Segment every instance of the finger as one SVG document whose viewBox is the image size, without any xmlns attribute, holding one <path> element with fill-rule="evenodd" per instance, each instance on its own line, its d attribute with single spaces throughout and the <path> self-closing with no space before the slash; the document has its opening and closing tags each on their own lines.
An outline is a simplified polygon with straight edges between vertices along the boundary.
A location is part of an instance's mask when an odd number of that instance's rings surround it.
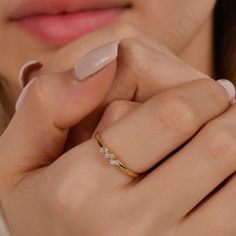
<svg viewBox="0 0 236 236">
<path fill-rule="evenodd" d="M 119 69 L 116 82 L 113 87 L 112 94 L 115 94 L 112 100 L 126 100 L 132 98 L 137 90 L 138 90 L 134 100 L 141 103 L 158 92 L 163 91 L 180 84 L 185 83 L 193 79 L 206 78 L 210 77 L 186 64 L 178 58 L 168 49 L 158 42 L 153 41 L 142 34 L 138 29 L 131 25 L 118 23 L 113 23 L 81 38 L 57 51 L 52 58 L 57 58 L 58 67 L 48 61 L 42 72 L 42 73 L 50 71 L 55 72 L 67 71 L 75 63 L 78 58 L 78 55 L 82 56 L 95 47 L 104 43 L 116 40 L 120 41 L 118 62 L 119 66 Z M 110 103 L 112 99 L 106 101 Z"/>
<path fill-rule="evenodd" d="M 115 82 L 110 93 L 110 97 L 108 99 L 112 100 L 115 96 L 119 95 L 120 98 L 127 96 L 131 97 L 135 101 L 140 102 L 144 102 L 156 94 L 165 91 L 190 81 L 202 78 L 210 78 L 209 76 L 191 67 L 175 56 L 168 50 L 157 44 L 156 49 L 154 49 L 141 41 L 134 39 L 125 39 L 121 41 L 119 49 L 118 66 L 120 68 L 117 73 Z"/>
<path fill-rule="evenodd" d="M 111 89 L 100 107 L 97 111 L 86 118 L 81 125 L 77 126 L 75 133 L 79 133 L 83 134 L 83 137 L 77 136 L 77 144 L 90 138 L 105 107 L 113 101 L 118 100 L 130 100 L 138 102 L 144 102 L 148 99 L 156 94 L 172 88 L 178 85 L 183 84 L 189 81 L 201 78 L 209 78 L 209 76 L 203 73 L 198 71 L 186 64 L 175 56 L 167 49 L 156 42 L 155 47 L 141 41 L 131 38 L 120 40 L 118 63 L 119 68 L 117 72 L 116 77 Z M 67 49 L 69 52 L 70 58 L 68 63 L 74 64 L 74 57 L 78 56 L 75 52 L 80 51 L 81 45 L 83 45 L 83 48 L 90 47 L 86 44 L 92 44 L 91 40 L 98 37 L 100 34 L 106 35 L 110 32 L 112 28 L 106 28 L 106 30 L 99 31 L 95 33 L 93 38 L 89 38 L 86 40 L 79 41 L 65 48 L 60 53 L 62 58 L 68 55 Z M 137 38 L 141 38 L 138 33 L 133 33 Z M 63 64 L 65 60 L 63 60 L 58 63 Z M 134 32 L 134 29 L 129 32 Z M 116 36 L 118 39 L 118 32 Z"/>
<path fill-rule="evenodd" d="M 113 124 L 133 111 L 138 107 L 140 106 L 140 104 L 135 102 L 129 101 L 117 100 L 119 101 L 115 101 L 108 105 L 108 106 L 105 110 L 97 126 L 93 132 L 93 137 L 97 131 L 101 131 L 105 129 Z M 80 142 L 78 136 L 81 135 L 86 135 L 86 131 L 82 134 L 79 133 L 79 131 L 83 132 L 83 130 L 87 130 L 88 126 L 83 127 L 86 123 L 82 121 L 82 122 L 72 129 L 70 130 L 69 139 L 69 143 L 71 148 L 79 144 Z"/>
<path fill-rule="evenodd" d="M 120 120 L 104 130 L 101 135 L 104 143 L 111 148 L 120 160 L 131 170 L 140 173 L 144 172 L 152 168 L 162 159 L 190 138 L 205 122 L 210 120 L 224 111 L 229 105 L 229 97 L 224 88 L 212 80 L 203 79 L 201 80 L 193 81 L 166 92 L 157 95 L 140 106 Z M 91 139 L 72 149 L 63 158 L 59 158 L 53 165 L 54 172 L 58 175 L 66 176 L 68 173 L 76 179 L 80 178 L 81 181 L 85 183 L 92 179 L 97 181 L 90 181 L 89 184 L 101 186 L 105 184 L 108 189 L 120 188 L 140 181 L 143 175 L 135 180 L 124 173 L 116 166 L 111 166 L 109 161 L 105 160 L 99 151 L 99 146 L 95 139 Z M 139 196 L 143 196 L 139 199 L 146 199 L 148 191 L 152 197 L 155 186 L 147 187 L 146 185 L 133 192 Z M 155 182 L 151 180 L 149 186 Z M 148 210 L 151 212 L 158 208 Z M 137 193 L 139 189 L 141 193 Z M 143 192 L 144 188 L 147 191 Z"/>
<path fill-rule="evenodd" d="M 94 134 L 98 131 L 102 131 L 126 116 L 130 113 L 132 112 L 140 106 L 140 104 L 135 102 L 129 101 L 121 101 L 117 100 L 119 101 L 115 101 L 108 106 L 105 111 L 97 127 L 94 132 Z"/>
<path fill-rule="evenodd" d="M 176 214 L 171 216 L 179 220 L 187 214 L 221 183 L 236 170 L 236 161 L 235 156 L 236 150 L 235 142 L 236 126 L 234 121 L 236 113 L 236 105 L 234 104 L 223 114 L 207 124 L 183 149 L 173 156 L 163 165 L 154 170 L 150 175 L 145 178 L 143 182 L 137 187 L 137 191 L 142 192 L 145 187 L 147 191 L 145 194 L 148 202 L 153 203 L 158 207 L 158 199 L 164 197 L 165 197 L 165 204 L 161 207 L 169 212 L 173 208 L 177 209 Z M 148 189 L 155 189 L 152 194 L 148 194 Z"/>
<path fill-rule="evenodd" d="M 194 135 L 200 128 L 204 124 L 224 111 L 229 105 L 229 98 L 224 88 L 214 81 L 209 79 L 201 79 L 199 80 L 190 82 L 163 93 L 157 95 L 149 100 L 142 106 L 123 119 L 104 131 L 102 135 L 105 143 L 117 152 L 117 153 L 133 171 L 140 173 L 146 171 L 157 163 Z"/>
<path fill-rule="evenodd" d="M 53 175 L 52 179 L 58 177 L 63 179 L 66 176 L 70 175 L 71 179 L 76 181 L 80 178 L 80 183 L 82 182 L 88 187 L 89 184 L 93 184 L 93 188 L 96 189 L 98 185 L 100 189 L 105 183 L 106 191 L 111 188 L 113 189 L 120 186 L 130 182 L 130 178 L 128 178 L 125 175 L 121 176 L 120 170 L 115 169 L 111 168 L 110 164 L 103 160 L 104 159 L 100 156 L 98 147 L 95 141 L 92 139 L 76 147 L 71 149 L 69 153 L 65 153 L 66 157 L 58 159 L 51 168 L 53 169 Z M 98 129 L 100 132 L 126 116 L 132 112 L 140 106 L 138 103 L 129 101 L 115 101 L 108 106 L 105 111 L 98 126 L 94 132 L 94 135 Z M 74 129 L 70 135 L 70 143 L 72 147 L 77 145 L 73 142 L 75 142 L 77 134 Z M 94 183 L 88 180 L 91 178 L 97 181 Z"/>
<path fill-rule="evenodd" d="M 210 77 L 187 65 L 179 59 L 165 47 L 161 43 L 154 41 L 146 36 L 138 29 L 131 24 L 116 22 L 91 33 L 62 48 L 53 55 L 50 60 L 46 60 L 45 65 L 40 73 L 43 74 L 66 71 L 74 65 L 78 59 L 99 45 L 116 40 L 121 40 L 118 62 L 119 68 L 116 78 L 112 87 L 99 109 L 89 116 L 79 125 L 74 128 L 77 134 L 77 145 L 90 138 L 93 132 L 96 127 L 104 109 L 110 102 L 117 100 L 134 100 L 138 102 L 143 102 L 155 94 L 175 86 L 193 79 L 206 78 Z M 58 63 L 52 63 L 56 61 Z"/>
<path fill-rule="evenodd" d="M 167 48 L 163 48 L 159 42 L 158 45 L 156 41 L 148 37 L 136 27 L 132 24 L 125 22 L 121 22 L 117 21 L 112 23 L 81 37 L 73 42 L 65 46 L 60 49 L 53 55 L 52 59 L 58 60 L 58 66 L 53 63 L 53 60 L 50 59 L 45 61 L 45 65 L 42 71 L 61 72 L 66 71 L 70 68 L 72 64 L 76 63 L 78 56 L 82 57 L 89 52 L 102 45 L 115 41 L 119 41 L 126 38 L 134 38 L 139 40 L 152 47 L 157 49 L 161 48 L 169 51 Z"/>
<path fill-rule="evenodd" d="M 219 236 L 232 236 L 236 234 L 236 229 L 235 220 L 236 214 L 235 207 L 236 201 L 235 196 L 236 192 L 236 179 L 234 174 L 228 183 L 220 190 L 208 199 L 201 204 L 198 208 L 184 219 L 181 224 L 180 229 L 181 235 L 190 235 L 189 233 L 191 232 L 191 235 L 195 236 L 201 235 L 206 236 L 210 235 Z"/>
<path fill-rule="evenodd" d="M 77 63 L 75 72 L 77 76 L 84 77 L 86 73 L 89 78 L 85 81 L 79 81 L 72 72 L 72 68 L 68 72 L 53 74 L 41 75 L 31 81 L 25 88 L 19 100 L 21 105 L 6 131 L 0 139 L 1 155 L 1 162 L 0 166 L 3 171 L 9 171 L 20 172 L 36 168 L 47 165 L 60 155 L 63 149 L 69 128 L 76 124 L 99 105 L 106 95 L 113 81 L 116 69 L 116 60 L 118 46 L 117 42 L 113 42 L 97 49 L 85 57 Z M 9 143 L 14 143 L 14 147 L 9 148 Z M 106 68 L 101 70 L 101 65 Z M 100 89 L 97 89 L 99 85 Z"/>
</svg>

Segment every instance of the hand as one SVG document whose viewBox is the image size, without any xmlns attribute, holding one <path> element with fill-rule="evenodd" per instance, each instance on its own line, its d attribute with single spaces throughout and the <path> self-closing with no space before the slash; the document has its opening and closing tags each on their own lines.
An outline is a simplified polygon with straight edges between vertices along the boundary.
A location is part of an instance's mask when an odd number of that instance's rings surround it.
<svg viewBox="0 0 236 236">
<path fill-rule="evenodd" d="M 70 73 L 61 73 L 46 75 L 41 74 L 31 85 L 21 106 L 5 133 L 1 138 L 0 148 L 1 152 L 1 199 L 10 227 L 15 235 L 86 235 L 189 235 L 190 228 L 192 234 L 198 231 L 199 225 L 191 223 L 186 216 L 193 208 L 227 176 L 234 172 L 232 161 L 233 146 L 229 144 L 230 150 L 219 166 L 216 161 L 220 161 L 219 150 L 226 145 L 227 135 L 223 146 L 216 140 L 204 150 L 202 146 L 211 137 L 220 137 L 215 135 L 226 120 L 231 118 L 236 109 L 233 105 L 230 110 L 226 111 L 229 106 L 229 98 L 224 89 L 212 80 L 204 79 L 193 81 L 154 96 L 124 118 L 105 130 L 102 135 L 106 143 L 110 145 L 130 168 L 140 173 L 145 172 L 144 176 L 136 181 L 131 179 L 105 162 L 99 155 L 97 143 L 92 139 L 80 145 L 61 155 L 69 128 L 80 121 L 104 99 L 114 77 L 115 62 L 102 71 L 85 81 L 76 85 L 69 78 Z M 183 149 L 157 168 L 157 163 L 193 136 L 204 124 L 209 122 L 198 135 Z M 191 215 L 202 225 L 205 221 L 201 222 L 198 218 L 198 210 Z M 103 84 L 102 89 L 95 90 L 99 84 Z M 9 147 L 9 143 L 14 143 L 14 150 Z M 233 122 L 228 122 L 232 126 L 229 131 L 233 132 Z M 207 159 L 210 152 L 215 158 Z M 202 209 L 209 206 L 205 204 Z M 197 159 L 200 155 L 201 161 Z M 30 221 L 31 225 L 26 224 Z"/>
<path fill-rule="evenodd" d="M 84 54 L 88 53 L 91 48 L 94 49 L 94 45 L 99 45 L 103 42 L 107 43 L 110 40 L 118 39 L 127 36 L 120 45 L 118 62 L 119 70 L 115 72 L 115 66 L 112 73 L 115 74 L 115 78 L 111 78 L 110 83 L 111 87 L 108 92 L 108 94 L 100 105 L 93 111 L 96 106 L 91 107 L 92 113 L 81 118 L 82 120 L 75 127 L 70 128 L 67 140 L 71 141 L 69 146 L 77 145 L 90 138 L 99 121 L 104 110 L 106 110 L 97 128 L 101 130 L 119 119 L 131 111 L 152 96 L 168 89 L 192 80 L 209 77 L 198 71 L 186 64 L 174 55 L 166 48 L 162 45 L 152 41 L 131 25 L 114 23 L 82 38 L 67 46 L 61 49 L 48 60 L 44 63 L 44 67 L 40 71 L 38 75 L 50 79 L 52 74 L 56 74 L 62 72 L 69 71 L 73 66 Z M 140 40 L 133 39 L 138 37 Z M 86 106 L 90 107 L 89 102 Z M 130 35 L 132 38 L 126 38 Z M 170 66 L 173 70 L 169 70 Z M 100 39 L 95 41 L 94 39 Z M 164 72 L 168 70 L 168 73 Z"/>
<path fill-rule="evenodd" d="M 122 101 L 120 106 L 116 100 L 132 100 L 139 103 L 145 101 L 149 98 L 158 93 L 189 81 L 201 78 L 208 78 L 210 77 L 186 64 L 178 58 L 164 46 L 149 38 L 132 25 L 116 22 L 77 40 L 71 44 L 61 49 L 46 61 L 44 66 L 40 73 L 47 74 L 68 71 L 75 64 L 78 59 L 93 49 L 108 42 L 122 39 L 122 43 L 119 49 L 119 57 L 118 59 L 119 69 L 111 89 L 102 104 L 92 113 L 88 116 L 70 132 L 71 145 L 76 145 L 90 138 L 94 131 L 107 105 L 112 104 L 107 113 L 109 121 L 112 116 L 116 117 L 116 111 L 120 114 L 122 110 L 129 106 Z M 115 100 L 115 105 L 111 103 Z"/>
</svg>

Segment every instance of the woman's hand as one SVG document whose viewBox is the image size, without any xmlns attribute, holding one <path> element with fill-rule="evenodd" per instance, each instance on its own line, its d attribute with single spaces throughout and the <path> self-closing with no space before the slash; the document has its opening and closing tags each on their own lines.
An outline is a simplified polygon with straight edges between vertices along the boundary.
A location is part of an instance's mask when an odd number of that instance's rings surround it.
<svg viewBox="0 0 236 236">
<path fill-rule="evenodd" d="M 222 220 L 230 225 L 218 225 L 219 215 L 214 212 L 225 212 L 220 217 L 235 214 L 231 207 L 235 202 L 231 199 L 233 180 L 218 192 L 193 211 L 191 210 L 198 204 L 225 179 L 235 171 L 234 148 L 233 141 L 235 126 L 233 120 L 236 110 L 233 104 L 228 111 L 230 99 L 225 90 L 217 83 L 210 79 L 201 79 L 186 83 L 153 96 L 145 101 L 123 118 L 103 131 L 102 136 L 104 140 L 119 156 L 128 167 L 139 173 L 145 173 L 135 181 L 106 162 L 99 154 L 99 146 L 93 138 L 66 152 L 62 152 L 70 128 L 78 123 L 103 101 L 115 77 L 116 66 L 114 62 L 95 75 L 84 81 L 76 83 L 69 72 L 45 74 L 41 73 L 30 85 L 15 116 L 0 141 L 1 173 L 0 195 L 6 217 L 14 235 L 114 235 L 216 235 L 222 235 L 220 230 L 229 230 L 226 235 L 235 234 L 234 225 Z M 156 165 L 167 156 L 171 157 L 162 164 Z M 174 155 L 173 152 L 182 145 L 184 147 Z M 207 225 L 205 215 L 212 220 Z M 225 205 L 220 204 L 226 198 Z M 186 144 L 191 137 L 193 139 Z M 200 130 L 199 134 L 193 137 Z"/>
<path fill-rule="evenodd" d="M 62 48 L 46 61 L 44 66 L 40 73 L 43 74 L 63 72 L 69 70 L 75 63 L 81 57 L 98 46 L 105 44 L 112 41 L 122 40 L 119 49 L 118 65 L 119 69 L 116 74 L 114 82 L 105 99 L 101 105 L 74 128 L 70 134 L 72 140 L 71 144 L 75 145 L 84 141 L 90 138 L 108 104 L 118 100 L 132 100 L 135 102 L 141 103 L 158 93 L 189 81 L 201 78 L 209 78 L 209 76 L 191 67 L 178 58 L 163 45 L 147 37 L 131 24 L 126 24 L 115 22 L 77 40 L 71 44 Z M 117 108 L 121 114 L 121 109 L 128 106 L 122 102 L 122 107 Z M 111 110 L 118 106 L 117 101 L 109 111 L 109 116 Z"/>
</svg>

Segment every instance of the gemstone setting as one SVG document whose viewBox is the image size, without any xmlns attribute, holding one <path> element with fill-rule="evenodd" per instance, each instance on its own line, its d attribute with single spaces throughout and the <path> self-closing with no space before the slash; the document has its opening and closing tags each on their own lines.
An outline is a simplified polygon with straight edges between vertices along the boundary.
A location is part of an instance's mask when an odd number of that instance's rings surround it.
<svg viewBox="0 0 236 236">
<path fill-rule="evenodd" d="M 100 149 L 100 153 L 105 154 L 107 154 L 109 152 L 108 148 L 104 147 L 101 147 Z"/>
<path fill-rule="evenodd" d="M 121 163 L 119 162 L 121 161 L 117 160 L 114 159 L 110 161 L 110 164 L 113 165 L 117 165 L 117 166 Z"/>
<path fill-rule="evenodd" d="M 114 158 L 114 154 L 108 153 L 106 153 L 105 156 L 106 159 L 110 161 L 112 161 Z"/>
<path fill-rule="evenodd" d="M 124 165 L 119 159 L 114 152 L 105 145 L 101 137 L 101 135 L 99 131 L 96 132 L 95 137 L 99 146 L 100 146 L 100 154 L 102 154 L 105 160 L 106 159 L 111 165 L 116 166 L 121 169 L 124 173 L 131 177 L 136 178 L 140 175 L 139 174 L 131 170 Z"/>
<path fill-rule="evenodd" d="M 104 158 L 108 160 L 109 161 L 111 165 L 118 166 L 122 163 L 118 160 L 116 158 L 115 160 L 115 155 L 109 151 L 110 150 L 106 147 L 101 147 L 100 149 L 100 153 L 104 155 Z"/>
</svg>

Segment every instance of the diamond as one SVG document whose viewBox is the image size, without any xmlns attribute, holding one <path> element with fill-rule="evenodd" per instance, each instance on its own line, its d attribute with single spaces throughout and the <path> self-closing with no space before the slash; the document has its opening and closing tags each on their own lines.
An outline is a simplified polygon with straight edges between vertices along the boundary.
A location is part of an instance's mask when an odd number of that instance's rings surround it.
<svg viewBox="0 0 236 236">
<path fill-rule="evenodd" d="M 100 148 L 100 153 L 104 154 L 108 153 L 109 150 L 107 149 L 109 148 L 103 147 Z"/>
<path fill-rule="evenodd" d="M 120 163 L 120 161 L 118 160 L 111 160 L 110 163 L 112 165 L 119 165 Z"/>
<path fill-rule="evenodd" d="M 114 156 L 114 155 L 110 153 L 106 153 L 105 156 L 106 159 L 110 161 L 112 161 Z"/>
</svg>

